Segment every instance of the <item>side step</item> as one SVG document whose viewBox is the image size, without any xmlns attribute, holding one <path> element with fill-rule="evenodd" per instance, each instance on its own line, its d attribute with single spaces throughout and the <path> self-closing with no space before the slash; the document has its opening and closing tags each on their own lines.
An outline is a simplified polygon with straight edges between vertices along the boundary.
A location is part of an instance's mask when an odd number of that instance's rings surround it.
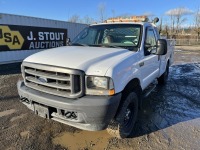
<svg viewBox="0 0 200 150">
<path fill-rule="evenodd" d="M 145 98 L 149 96 L 151 92 L 155 89 L 158 83 L 157 80 L 153 80 L 155 81 L 152 83 L 144 90 L 142 96 L 143 94 L 143 98 Z"/>
</svg>

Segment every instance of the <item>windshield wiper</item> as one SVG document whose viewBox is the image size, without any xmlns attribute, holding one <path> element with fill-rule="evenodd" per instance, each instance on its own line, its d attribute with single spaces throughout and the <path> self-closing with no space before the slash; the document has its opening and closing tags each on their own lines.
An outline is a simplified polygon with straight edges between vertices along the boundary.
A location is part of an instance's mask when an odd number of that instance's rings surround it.
<svg viewBox="0 0 200 150">
<path fill-rule="evenodd" d="M 76 43 L 72 43 L 71 46 L 89 46 L 86 44 Z"/>
<path fill-rule="evenodd" d="M 101 44 L 100 46 L 104 47 L 117 48 L 123 48 L 119 46 L 104 44 Z"/>
</svg>

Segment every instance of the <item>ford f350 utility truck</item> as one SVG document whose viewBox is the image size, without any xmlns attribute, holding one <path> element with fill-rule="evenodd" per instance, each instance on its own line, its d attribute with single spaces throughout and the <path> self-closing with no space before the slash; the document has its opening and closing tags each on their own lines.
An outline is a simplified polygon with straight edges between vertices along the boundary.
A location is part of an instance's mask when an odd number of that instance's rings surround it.
<svg viewBox="0 0 200 150">
<path fill-rule="evenodd" d="M 167 79 L 170 65 L 173 63 L 173 46 L 170 41 L 164 39 L 160 39 L 156 26 L 152 23 L 140 21 L 137 21 L 138 17 L 126 18 L 113 18 L 104 23 L 91 25 L 84 29 L 72 42 L 69 46 L 62 47 L 46 50 L 32 55 L 25 59 L 21 66 L 23 81 L 19 81 L 17 86 L 20 97 L 20 101 L 40 116 L 52 119 L 56 121 L 82 129 L 93 131 L 107 129 L 109 133 L 120 138 L 125 138 L 130 136 L 137 118 L 138 108 L 141 104 L 143 96 L 148 94 L 153 88 L 156 82 L 163 85 Z"/>
</svg>

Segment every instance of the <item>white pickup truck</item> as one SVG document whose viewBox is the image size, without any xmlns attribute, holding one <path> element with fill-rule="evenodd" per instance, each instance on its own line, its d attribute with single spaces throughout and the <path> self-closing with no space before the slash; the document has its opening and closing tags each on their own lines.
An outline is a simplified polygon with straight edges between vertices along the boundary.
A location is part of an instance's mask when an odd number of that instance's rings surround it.
<svg viewBox="0 0 200 150">
<path fill-rule="evenodd" d="M 152 90 L 155 84 L 164 84 L 168 76 L 170 66 L 173 62 L 174 46 L 168 41 L 164 39 L 160 39 L 156 26 L 152 23 L 146 22 L 125 22 L 115 22 L 95 24 L 89 26 L 78 35 L 69 46 L 61 47 L 47 50 L 31 55 L 23 61 L 21 68 L 24 80 L 18 82 L 17 86 L 20 97 L 20 101 L 37 114 L 43 117 L 55 120 L 59 122 L 73 126 L 81 129 L 93 131 L 107 129 L 109 133 L 121 138 L 125 138 L 131 135 L 137 117 L 138 109 L 142 102 L 142 97 L 149 94 Z"/>
</svg>

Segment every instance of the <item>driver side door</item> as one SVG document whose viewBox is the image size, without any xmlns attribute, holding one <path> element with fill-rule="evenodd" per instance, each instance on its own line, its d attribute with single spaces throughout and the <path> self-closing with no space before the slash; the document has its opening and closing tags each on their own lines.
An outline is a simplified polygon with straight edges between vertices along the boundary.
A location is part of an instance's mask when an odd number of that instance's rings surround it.
<svg viewBox="0 0 200 150">
<path fill-rule="evenodd" d="M 158 77 L 159 73 L 159 68 L 160 64 L 159 57 L 158 55 L 155 55 L 150 52 L 155 51 L 156 51 L 156 43 L 157 39 L 155 35 L 154 29 L 151 27 L 147 27 L 146 29 L 146 33 L 145 40 L 143 46 L 144 44 L 143 50 L 144 48 L 143 66 L 141 67 L 141 71 L 143 82 L 143 86 L 146 87 L 151 83 Z"/>
</svg>

